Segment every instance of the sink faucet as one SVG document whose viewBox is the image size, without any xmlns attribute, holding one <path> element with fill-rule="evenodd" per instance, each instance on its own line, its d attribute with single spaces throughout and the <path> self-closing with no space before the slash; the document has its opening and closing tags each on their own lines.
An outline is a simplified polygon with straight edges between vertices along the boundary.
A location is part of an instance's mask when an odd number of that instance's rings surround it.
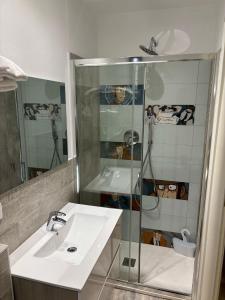
<svg viewBox="0 0 225 300">
<path fill-rule="evenodd" d="M 59 216 L 64 216 L 65 218 L 66 214 L 65 213 L 58 211 L 53 211 L 51 212 L 50 213 L 48 219 L 46 228 L 48 232 L 49 231 L 53 231 L 57 232 L 58 231 L 55 227 L 56 224 L 61 224 L 61 226 L 65 225 L 66 224 L 66 220 L 65 220 Z"/>
<path fill-rule="evenodd" d="M 101 176 L 104 177 L 108 177 L 113 174 L 113 172 L 109 167 L 105 166 L 103 170 L 101 172 Z"/>
</svg>

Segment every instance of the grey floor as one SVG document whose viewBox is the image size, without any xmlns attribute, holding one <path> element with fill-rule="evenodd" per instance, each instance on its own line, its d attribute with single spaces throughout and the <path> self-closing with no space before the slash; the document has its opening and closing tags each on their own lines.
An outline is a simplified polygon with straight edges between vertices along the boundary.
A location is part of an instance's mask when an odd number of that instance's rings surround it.
<svg viewBox="0 0 225 300">
<path fill-rule="evenodd" d="M 154 297 L 146 295 L 136 293 L 120 289 L 115 288 L 111 289 L 113 288 L 107 289 L 108 288 L 104 289 L 103 293 L 100 299 L 101 300 L 160 300 L 160 299 L 162 300 L 162 298 Z"/>
</svg>

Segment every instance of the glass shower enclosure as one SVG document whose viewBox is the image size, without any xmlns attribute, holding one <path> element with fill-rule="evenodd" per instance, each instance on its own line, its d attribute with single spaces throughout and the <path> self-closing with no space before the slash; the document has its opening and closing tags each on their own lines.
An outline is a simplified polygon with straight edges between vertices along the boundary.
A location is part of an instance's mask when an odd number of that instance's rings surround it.
<svg viewBox="0 0 225 300">
<path fill-rule="evenodd" d="M 76 92 L 77 150 L 79 177 L 79 202 L 83 204 L 100 206 L 123 210 L 122 219 L 122 238 L 119 256 L 119 271 L 113 275 L 114 279 L 136 283 L 162 290 L 190 295 L 192 291 L 195 258 L 198 248 L 199 214 L 204 166 L 204 159 L 211 94 L 213 55 L 185 55 L 166 57 L 136 57 L 116 60 L 108 59 L 74 60 Z"/>
</svg>

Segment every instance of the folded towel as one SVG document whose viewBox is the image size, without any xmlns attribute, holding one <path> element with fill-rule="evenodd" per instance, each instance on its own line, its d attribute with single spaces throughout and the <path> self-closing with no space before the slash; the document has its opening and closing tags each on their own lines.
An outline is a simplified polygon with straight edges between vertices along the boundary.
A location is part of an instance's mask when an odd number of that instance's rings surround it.
<svg viewBox="0 0 225 300">
<path fill-rule="evenodd" d="M 8 67 L 3 65 L 1 65 L 0 68 L 0 72 L 5 71 L 6 71 Z"/>
<path fill-rule="evenodd" d="M 23 81 L 27 80 L 27 77 L 23 70 L 17 65 L 12 61 L 2 56 L 0 56 L 0 77 L 12 78 L 14 76 L 16 79 L 16 81 Z"/>
<path fill-rule="evenodd" d="M 10 80 L 19 81 L 15 76 L 11 74 L 6 72 L 1 72 L 0 70 L 0 82 L 4 80 Z"/>
<path fill-rule="evenodd" d="M 0 92 L 5 92 L 14 90 L 18 87 L 17 85 L 17 81 L 23 81 L 27 80 L 27 76 L 26 75 L 20 67 L 10 60 L 2 56 L 0 56 Z"/>
<path fill-rule="evenodd" d="M 0 92 L 5 92 L 12 91 L 16 89 L 17 89 L 18 86 L 16 81 L 12 80 L 4 80 L 0 82 Z"/>
</svg>

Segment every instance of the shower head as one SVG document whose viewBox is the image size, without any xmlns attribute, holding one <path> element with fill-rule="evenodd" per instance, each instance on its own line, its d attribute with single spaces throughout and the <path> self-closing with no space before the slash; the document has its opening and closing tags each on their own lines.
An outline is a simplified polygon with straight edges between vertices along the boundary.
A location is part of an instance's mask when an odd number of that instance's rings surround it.
<svg viewBox="0 0 225 300">
<path fill-rule="evenodd" d="M 146 46 L 140 45 L 140 47 L 139 45 L 140 49 L 150 55 L 154 55 L 152 56 L 158 55 L 154 50 L 144 47 Z"/>
<path fill-rule="evenodd" d="M 139 46 L 140 49 L 149 55 L 153 55 L 154 56 L 159 54 L 156 52 L 156 48 L 158 45 L 158 43 L 154 37 L 152 37 L 150 41 L 150 43 L 149 48 L 146 47 L 142 45 Z"/>
</svg>

